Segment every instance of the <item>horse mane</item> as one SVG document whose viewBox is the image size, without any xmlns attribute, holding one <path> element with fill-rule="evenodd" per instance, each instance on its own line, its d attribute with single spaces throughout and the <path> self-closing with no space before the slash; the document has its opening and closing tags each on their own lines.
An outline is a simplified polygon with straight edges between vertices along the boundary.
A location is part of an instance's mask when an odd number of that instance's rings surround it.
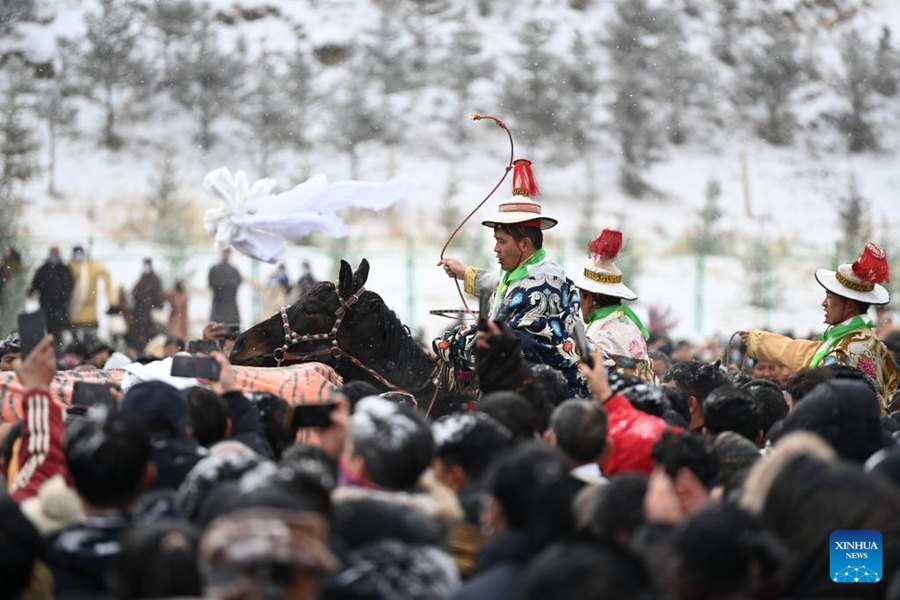
<svg viewBox="0 0 900 600">
<path fill-rule="evenodd" d="M 392 382 L 398 384 L 414 381 L 418 384 L 423 383 L 423 378 L 427 379 L 430 375 L 431 362 L 424 351 L 413 337 L 408 326 L 402 323 L 395 311 L 388 307 L 380 295 L 368 289 L 360 298 L 360 302 L 366 304 L 366 309 L 376 312 L 381 318 L 385 343 L 384 354 L 394 365 L 386 370 L 392 371 L 397 380 Z"/>
</svg>

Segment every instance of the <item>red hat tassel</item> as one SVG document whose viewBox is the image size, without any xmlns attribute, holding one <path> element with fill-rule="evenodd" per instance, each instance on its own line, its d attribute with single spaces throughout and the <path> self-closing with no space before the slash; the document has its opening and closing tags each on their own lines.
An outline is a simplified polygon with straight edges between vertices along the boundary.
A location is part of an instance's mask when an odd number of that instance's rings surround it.
<svg viewBox="0 0 900 600">
<path fill-rule="evenodd" d="M 526 159 L 516 159 L 513 163 L 513 195 L 523 195 L 528 197 L 532 197 L 538 195 L 539 189 L 533 173 L 530 160 Z"/>
<path fill-rule="evenodd" d="M 621 249 L 623 241 L 623 234 L 619 231 L 605 228 L 597 239 L 590 243 L 588 247 L 589 253 L 597 256 L 603 259 L 610 260 L 615 259 Z"/>
<path fill-rule="evenodd" d="M 859 258 L 852 265 L 852 272 L 863 282 L 871 285 L 889 281 L 889 266 L 884 249 L 872 242 L 868 242 Z"/>
</svg>

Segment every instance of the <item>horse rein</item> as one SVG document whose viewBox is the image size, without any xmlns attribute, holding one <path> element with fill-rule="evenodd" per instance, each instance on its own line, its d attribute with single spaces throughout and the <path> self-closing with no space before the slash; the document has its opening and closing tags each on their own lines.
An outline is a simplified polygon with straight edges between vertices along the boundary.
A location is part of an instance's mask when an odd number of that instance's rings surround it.
<svg viewBox="0 0 900 600">
<path fill-rule="evenodd" d="M 276 361 L 276 367 L 281 367 L 284 362 L 306 362 L 321 356 L 332 356 L 336 359 L 343 357 L 365 372 L 390 390 L 397 391 L 402 389 L 389 381 L 375 370 L 369 367 L 357 358 L 340 347 L 337 335 L 343 320 L 349 311 L 359 300 L 362 294 L 366 291 L 363 285 L 345 301 L 335 289 L 341 304 L 335 312 L 336 319 L 330 331 L 325 333 L 309 334 L 300 335 L 291 328 L 287 311 L 287 306 L 283 306 L 280 311 L 284 332 L 284 344 L 276 349 L 269 356 Z M 301 354 L 292 354 L 288 352 L 290 348 L 299 344 L 312 341 L 331 341 L 330 347 L 324 349 Z M 429 407 L 429 414 L 437 394 L 437 389 Z M 435 384 L 439 383 L 434 379 Z"/>
</svg>

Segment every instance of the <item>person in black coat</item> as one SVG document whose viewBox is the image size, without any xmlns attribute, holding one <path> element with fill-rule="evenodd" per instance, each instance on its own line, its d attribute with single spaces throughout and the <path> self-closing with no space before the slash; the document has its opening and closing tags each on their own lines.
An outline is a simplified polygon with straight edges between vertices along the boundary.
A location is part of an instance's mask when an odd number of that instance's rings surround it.
<svg viewBox="0 0 900 600">
<path fill-rule="evenodd" d="M 61 338 L 60 333 L 69 328 L 69 306 L 74 288 L 75 282 L 71 271 L 61 258 L 59 248 L 54 246 L 50 248 L 49 257 L 36 271 L 29 290 L 29 294 L 37 294 L 40 306 L 45 315 L 48 333 L 52 334 L 56 343 L 60 343 Z"/>
<path fill-rule="evenodd" d="M 154 310 L 163 308 L 165 302 L 162 283 L 158 275 L 154 272 L 151 259 L 147 258 L 143 260 L 143 269 L 142 274 L 132 291 L 133 307 L 133 320 L 130 331 L 130 345 L 141 353 L 150 339 L 161 331 L 162 327 L 154 321 L 153 314 Z"/>
</svg>

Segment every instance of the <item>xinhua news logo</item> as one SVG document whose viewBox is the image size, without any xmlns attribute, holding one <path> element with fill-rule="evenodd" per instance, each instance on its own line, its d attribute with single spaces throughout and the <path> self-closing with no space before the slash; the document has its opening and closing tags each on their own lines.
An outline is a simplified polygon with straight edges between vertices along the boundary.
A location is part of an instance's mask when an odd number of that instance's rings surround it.
<svg viewBox="0 0 900 600">
<path fill-rule="evenodd" d="M 881 581 L 883 576 L 882 565 L 882 533 L 874 530 L 835 530 L 830 537 L 830 577 L 833 582 L 840 583 L 877 583 Z"/>
</svg>

